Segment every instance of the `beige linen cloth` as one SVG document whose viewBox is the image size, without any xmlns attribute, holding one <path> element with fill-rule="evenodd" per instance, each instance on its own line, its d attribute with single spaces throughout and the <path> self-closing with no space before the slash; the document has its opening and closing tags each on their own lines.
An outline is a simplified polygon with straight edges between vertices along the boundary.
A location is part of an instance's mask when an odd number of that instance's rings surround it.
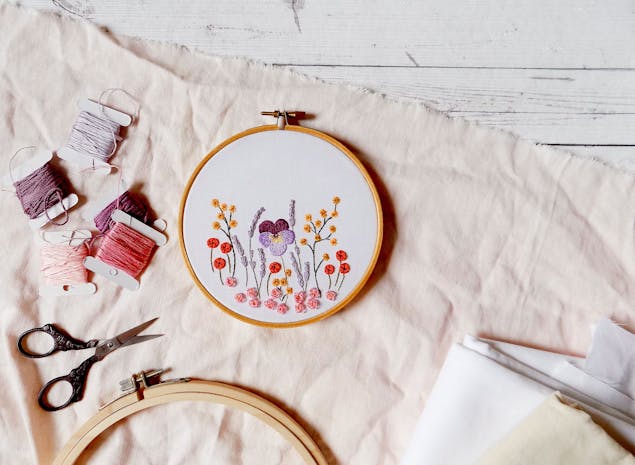
<svg viewBox="0 0 635 465">
<path fill-rule="evenodd" d="M 477 465 L 635 465 L 635 458 L 612 439 L 604 430 L 594 423 L 587 413 L 563 402 L 557 394 L 553 394 L 536 409 L 511 432 L 479 460 Z"/>
<path fill-rule="evenodd" d="M 97 276 L 98 294 L 89 298 L 38 298 L 39 248 L 14 195 L 6 191 L 0 204 L 0 390 L 0 463 L 48 464 L 74 431 L 116 394 L 117 382 L 142 368 L 171 367 L 173 377 L 188 376 L 236 383 L 260 392 L 290 410 L 314 435 L 333 464 L 396 464 L 403 453 L 449 346 L 467 333 L 498 337 L 561 351 L 582 352 L 591 338 L 586 328 L 604 314 L 633 325 L 635 184 L 634 175 L 459 120 L 452 120 L 417 103 L 399 102 L 355 88 L 328 84 L 280 69 L 235 59 L 211 58 L 173 46 L 114 37 L 90 24 L 27 11 L 3 3 L 0 8 L 0 152 L 3 167 L 18 148 L 31 145 L 54 149 L 63 145 L 78 112 L 75 101 L 83 97 L 97 98 L 104 89 L 121 86 L 139 99 L 142 111 L 114 159 L 168 225 L 169 243 L 157 252 L 136 293 L 125 291 Z M 180 197 L 191 172 L 206 153 L 225 138 L 252 126 L 268 123 L 258 112 L 277 108 L 300 109 L 316 116 L 303 124 L 333 135 L 349 146 L 369 169 L 379 189 L 384 208 L 385 238 L 379 262 L 368 286 L 347 309 L 322 322 L 290 330 L 265 329 L 242 323 L 214 308 L 193 284 L 180 257 L 177 222 Z M 102 435 L 89 453 L 90 463 L 294 463 L 297 458 L 274 434 L 240 414 L 196 404 L 175 405 L 140 414 Z M 119 351 L 92 368 L 83 401 L 54 414 L 39 410 L 35 398 L 43 382 L 68 372 L 88 356 L 87 352 L 60 353 L 37 362 L 20 357 L 15 347 L 16 335 L 28 328 L 55 321 L 73 335 L 85 339 L 109 336 L 154 316 L 161 316 L 153 331 L 167 333 L 162 339 Z M 117 182 L 64 165 L 84 203 Z M 70 224 L 87 226 L 75 211 Z M 123 97 L 114 103 L 130 111 Z"/>
</svg>

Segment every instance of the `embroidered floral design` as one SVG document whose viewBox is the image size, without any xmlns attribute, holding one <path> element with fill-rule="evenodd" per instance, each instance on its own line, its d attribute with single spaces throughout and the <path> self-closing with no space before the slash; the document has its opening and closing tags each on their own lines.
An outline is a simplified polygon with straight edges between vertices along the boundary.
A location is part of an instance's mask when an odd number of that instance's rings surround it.
<svg viewBox="0 0 635 465">
<path fill-rule="evenodd" d="M 275 256 L 282 256 L 286 251 L 288 245 L 292 244 L 295 240 L 295 235 L 287 221 L 283 219 L 279 219 L 274 223 L 268 220 L 262 222 L 259 226 L 259 241 L 262 246 L 269 249 L 270 253 Z"/>
<path fill-rule="evenodd" d="M 213 215 L 212 229 L 226 238 L 210 237 L 205 242 L 210 251 L 210 263 L 212 272 L 218 272 L 221 285 L 232 288 L 239 287 L 244 291 L 234 294 L 235 302 L 242 304 L 247 303 L 253 310 L 262 307 L 285 315 L 291 307 L 297 312 L 302 313 L 320 308 L 322 297 L 331 302 L 337 301 L 346 276 L 351 270 L 347 253 L 344 249 L 334 250 L 338 243 L 335 235 L 339 229 L 334 223 L 339 216 L 340 197 L 335 196 L 332 200 L 332 208 L 320 208 L 316 213 L 306 213 L 303 217 L 305 221 L 297 225 L 306 236 L 299 238 L 294 230 L 296 223 L 296 201 L 290 200 L 288 209 L 289 219 L 279 218 L 274 221 L 261 219 L 266 208 L 262 207 L 254 213 L 245 237 L 237 233 L 239 224 L 236 206 L 212 199 Z M 244 271 L 244 282 L 240 283 L 237 275 L 238 263 Z M 241 243 L 239 236 L 248 242 Z M 223 271 L 229 274 L 223 279 Z M 333 256 L 337 261 L 330 262 Z"/>
</svg>

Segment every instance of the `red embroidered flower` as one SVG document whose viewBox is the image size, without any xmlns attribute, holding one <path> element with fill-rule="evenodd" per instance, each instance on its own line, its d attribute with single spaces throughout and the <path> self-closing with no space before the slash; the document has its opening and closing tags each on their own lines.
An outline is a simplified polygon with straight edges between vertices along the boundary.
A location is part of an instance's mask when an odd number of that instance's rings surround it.
<svg viewBox="0 0 635 465">
<path fill-rule="evenodd" d="M 350 271 L 350 265 L 347 263 L 341 263 L 340 266 L 340 273 L 345 274 L 349 273 Z"/>
<path fill-rule="evenodd" d="M 272 274 L 274 274 L 278 273 L 281 269 L 281 264 L 278 262 L 273 262 L 269 265 L 269 269 Z"/>
<path fill-rule="evenodd" d="M 343 250 L 338 250 L 336 253 L 336 259 L 341 262 L 345 261 L 348 257 L 347 253 Z"/>
<path fill-rule="evenodd" d="M 214 248 L 218 247 L 219 243 L 219 240 L 216 238 L 209 238 L 207 241 L 207 246 L 210 248 Z"/>
<path fill-rule="evenodd" d="M 229 242 L 225 242 L 221 244 L 220 247 L 221 252 L 226 254 L 232 251 L 232 246 Z"/>
<path fill-rule="evenodd" d="M 220 270 L 226 267 L 226 260 L 220 257 L 218 258 L 216 258 L 213 263 L 214 267 L 215 268 Z"/>
<path fill-rule="evenodd" d="M 330 275 L 331 275 L 335 272 L 335 268 L 334 265 L 330 264 L 327 264 L 324 268 L 324 270 L 325 274 Z"/>
</svg>

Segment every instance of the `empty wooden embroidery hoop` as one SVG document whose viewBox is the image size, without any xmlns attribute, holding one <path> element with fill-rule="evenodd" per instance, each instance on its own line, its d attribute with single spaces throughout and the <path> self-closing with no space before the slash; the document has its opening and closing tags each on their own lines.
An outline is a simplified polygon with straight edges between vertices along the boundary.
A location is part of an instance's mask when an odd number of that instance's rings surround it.
<svg viewBox="0 0 635 465">
<path fill-rule="evenodd" d="M 340 310 L 353 300 L 362 289 L 371 275 L 379 256 L 383 235 L 383 221 L 381 204 L 378 192 L 367 170 L 356 156 L 344 145 L 336 139 L 322 132 L 301 126 L 288 124 L 285 117 L 281 125 L 281 115 L 278 124 L 258 126 L 244 131 L 229 138 L 213 149 L 198 165 L 192 174 L 187 184 L 181 201 L 179 217 L 179 225 L 180 247 L 187 267 L 197 287 L 219 308 L 239 320 L 263 327 L 296 327 L 312 323 L 327 318 Z M 223 303 L 212 294 L 201 281 L 189 258 L 184 236 L 184 213 L 188 196 L 199 173 L 213 157 L 226 147 L 243 138 L 267 131 L 282 131 L 306 134 L 328 143 L 334 147 L 356 166 L 358 173 L 364 180 L 374 203 L 375 224 L 376 232 L 373 249 L 369 254 L 369 260 L 363 274 L 353 289 L 340 301 L 326 311 L 321 312 L 313 317 L 309 317 L 300 321 L 284 322 L 278 322 L 264 321 L 238 312 Z M 298 212 L 299 222 L 302 222 L 302 212 Z M 293 305 L 291 305 L 289 312 L 293 312 Z"/>
<path fill-rule="evenodd" d="M 74 434 L 57 455 L 52 465 L 72 465 L 95 438 L 107 429 L 128 416 L 151 407 L 179 401 L 195 401 L 213 403 L 235 408 L 252 415 L 274 429 L 290 443 L 308 465 L 327 465 L 327 461 L 316 443 L 302 427 L 288 413 L 269 401 L 251 392 L 232 385 L 211 381 L 193 380 L 192 381 L 160 384 L 143 389 L 124 396 L 106 406 L 90 419 Z"/>
</svg>

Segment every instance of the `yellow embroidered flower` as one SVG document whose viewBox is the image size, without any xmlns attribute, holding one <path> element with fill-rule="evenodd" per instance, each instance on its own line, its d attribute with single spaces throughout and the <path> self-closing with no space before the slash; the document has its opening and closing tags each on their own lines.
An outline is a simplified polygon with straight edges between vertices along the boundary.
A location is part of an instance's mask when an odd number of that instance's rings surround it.
<svg viewBox="0 0 635 465">
<path fill-rule="evenodd" d="M 220 207 L 222 211 L 226 211 L 227 209 L 227 205 L 226 203 L 222 203 Z"/>
<path fill-rule="evenodd" d="M 336 246 L 337 244 L 338 243 L 336 238 L 332 238 L 330 241 L 330 243 L 332 246 Z"/>
<path fill-rule="evenodd" d="M 324 261 L 328 261 L 330 258 L 328 254 L 326 253 L 324 253 L 322 257 Z"/>
<path fill-rule="evenodd" d="M 305 238 L 301 238 L 300 240 L 300 244 L 303 245 L 307 245 L 307 239 Z"/>
<path fill-rule="evenodd" d="M 289 295 L 293 294 L 293 288 L 289 287 L 286 288 L 286 293 Z"/>
<path fill-rule="evenodd" d="M 218 199 L 214 199 L 211 201 L 211 205 L 214 207 L 218 208 L 220 204 L 220 203 Z"/>
<path fill-rule="evenodd" d="M 311 231 L 310 225 L 309 224 L 305 224 L 303 228 L 306 233 L 307 231 L 307 233 Z"/>
<path fill-rule="evenodd" d="M 213 229 L 217 230 L 220 229 L 220 223 L 215 221 L 215 222 L 212 223 L 212 225 Z"/>
<path fill-rule="evenodd" d="M 232 220 L 229 222 L 229 226 L 232 228 L 236 228 L 238 224 L 236 220 Z"/>
<path fill-rule="evenodd" d="M 286 278 L 281 278 L 280 281 L 280 286 L 287 286 L 288 282 Z"/>
<path fill-rule="evenodd" d="M 229 210 L 231 213 L 235 213 L 236 209 L 235 205 L 231 205 L 229 208 Z"/>
<path fill-rule="evenodd" d="M 321 220 L 317 220 L 316 222 L 315 220 L 315 224 L 316 228 L 318 228 L 322 225 L 322 221 Z"/>
<path fill-rule="evenodd" d="M 312 215 L 310 214 L 306 214 L 305 216 L 305 220 L 308 222 L 310 222 L 312 219 Z"/>
<path fill-rule="evenodd" d="M 285 275 L 288 277 L 290 277 L 292 274 L 292 270 L 290 269 L 286 269 L 285 271 Z"/>
<path fill-rule="evenodd" d="M 333 225 L 332 224 L 329 228 L 329 230 L 331 233 L 335 233 L 336 231 L 336 227 Z"/>
<path fill-rule="evenodd" d="M 331 217 L 335 218 L 338 217 L 338 212 L 335 210 L 331 212 Z"/>
<path fill-rule="evenodd" d="M 332 200 L 333 204 L 337 205 L 338 204 L 340 203 L 340 198 L 338 196 L 334 196 Z"/>
<path fill-rule="evenodd" d="M 314 238 L 315 240 L 316 241 L 321 241 L 322 238 L 321 237 L 318 233 L 317 236 L 316 234 Z"/>
<path fill-rule="evenodd" d="M 327 211 L 325 209 L 321 209 L 320 211 L 320 215 L 322 218 L 326 218 L 327 214 Z"/>
<path fill-rule="evenodd" d="M 222 220 L 224 219 L 224 215 L 222 213 L 218 213 L 217 215 L 217 219 Z"/>
<path fill-rule="evenodd" d="M 275 288 L 276 287 L 280 286 L 280 280 L 279 278 L 275 278 L 272 280 L 272 284 Z"/>
</svg>

